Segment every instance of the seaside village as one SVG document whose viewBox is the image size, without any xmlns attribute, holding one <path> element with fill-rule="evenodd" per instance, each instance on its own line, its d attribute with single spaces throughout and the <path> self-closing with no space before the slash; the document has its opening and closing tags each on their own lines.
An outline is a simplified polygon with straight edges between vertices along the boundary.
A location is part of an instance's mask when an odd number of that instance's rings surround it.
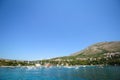
<svg viewBox="0 0 120 80">
<path fill-rule="evenodd" d="M 69 63 L 74 60 L 68 59 L 65 60 L 61 59 L 47 60 L 43 59 L 45 60 L 32 61 L 28 61 L 14 60 L 4 59 L 0 59 L 0 66 L 8 66 L 6 67 L 14 66 L 18 67 L 22 66 L 26 66 L 30 67 L 28 66 L 37 67 L 48 67 L 46 68 L 53 66 L 58 66 L 56 67 L 63 66 L 71 66 L 73 65 Z"/>
<path fill-rule="evenodd" d="M 101 63 L 98 64 L 106 64 L 104 62 L 109 61 L 109 59 L 112 61 L 114 55 L 116 59 L 118 56 L 119 58 L 120 54 L 119 56 L 120 52 L 115 52 L 117 53 L 108 53 L 104 54 L 103 60 L 101 57 L 95 58 L 83 58 L 69 59 L 65 59 L 59 58 L 47 60 L 33 61 L 28 61 L 25 63 L 30 64 L 31 64 L 37 67 L 43 66 L 47 67 L 54 66 L 59 66 L 57 67 L 62 66 L 71 66 L 75 65 L 73 66 L 84 65 L 94 65 L 101 61 L 103 62 Z M 89 61 L 90 64 L 88 64 Z"/>
<path fill-rule="evenodd" d="M 117 53 L 108 53 L 104 54 L 104 57 L 103 58 L 99 57 L 95 58 L 88 58 L 90 57 L 82 58 L 78 57 L 74 58 L 73 57 L 69 58 L 66 57 L 62 58 L 46 59 L 33 61 L 26 61 L 16 60 L 4 59 L 0 59 L 0 66 L 10 66 L 8 67 L 13 66 L 19 66 L 17 67 L 24 66 L 30 66 L 39 67 L 43 67 L 41 66 L 45 67 L 58 66 L 56 67 L 63 66 L 71 66 L 86 65 L 112 65 L 119 64 L 120 66 L 118 59 L 119 61 L 120 54 L 119 56 L 120 52 L 115 52 Z"/>
<path fill-rule="evenodd" d="M 67 66 L 70 66 L 69 63 L 66 62 L 61 63 L 61 59 L 56 59 L 56 60 L 54 60 L 54 63 L 52 61 L 46 61 L 44 60 L 44 61 L 35 61 L 34 63 L 33 61 L 25 61 L 25 63 L 29 64 L 30 66 L 35 66 L 35 67 L 42 67 L 43 65 L 44 67 L 48 68 L 52 66 L 57 66 L 58 68 L 59 66 L 66 66 L 67 67 Z M 22 66 L 20 64 L 18 66 Z M 68 60 L 69 61 L 69 60 Z M 56 62 L 56 63 L 55 63 Z"/>
<path fill-rule="evenodd" d="M 71 66 L 67 63 L 68 62 L 70 61 L 68 59 L 67 62 L 66 61 L 62 61 L 62 59 L 49 60 L 45 60 L 44 58 L 44 60 L 32 61 L 26 61 L 16 60 L 4 59 L 0 59 L 0 66 L 8 66 L 6 67 L 14 66 L 18 67 L 23 66 L 28 66 L 39 67 L 43 67 L 41 66 L 45 67 L 58 66 Z"/>
</svg>

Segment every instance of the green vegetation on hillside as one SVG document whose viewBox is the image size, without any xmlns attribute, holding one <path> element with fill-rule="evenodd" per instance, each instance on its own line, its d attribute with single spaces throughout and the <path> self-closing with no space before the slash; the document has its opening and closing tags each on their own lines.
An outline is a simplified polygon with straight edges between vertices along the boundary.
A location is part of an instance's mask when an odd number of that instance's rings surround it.
<svg viewBox="0 0 120 80">
<path fill-rule="evenodd" d="M 59 65 L 64 66 L 64 65 L 68 66 L 81 65 L 120 65 L 120 41 L 116 41 L 118 42 L 104 42 L 95 44 L 79 52 L 73 54 L 69 56 L 59 57 L 45 60 L 29 61 L 25 61 L 9 60 L 1 59 L 0 62 L 0 66 L 27 66 L 36 65 L 34 64 L 38 63 L 42 65 L 46 65 L 44 64 L 49 63 L 52 65 Z"/>
</svg>

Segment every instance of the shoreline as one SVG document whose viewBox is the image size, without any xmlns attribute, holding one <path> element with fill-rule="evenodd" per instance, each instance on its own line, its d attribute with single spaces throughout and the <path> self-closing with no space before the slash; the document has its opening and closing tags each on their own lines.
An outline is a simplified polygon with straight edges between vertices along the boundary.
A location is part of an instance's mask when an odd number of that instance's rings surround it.
<svg viewBox="0 0 120 80">
<path fill-rule="evenodd" d="M 52 66 L 46 67 L 48 66 L 0 66 L 1 67 L 7 67 L 5 68 L 9 67 L 7 68 L 20 67 L 34 67 L 38 68 L 43 67 L 49 68 L 50 67 L 83 67 L 94 66 L 102 67 L 107 66 L 120 66 L 118 65 L 77 65 L 73 66 Z"/>
</svg>

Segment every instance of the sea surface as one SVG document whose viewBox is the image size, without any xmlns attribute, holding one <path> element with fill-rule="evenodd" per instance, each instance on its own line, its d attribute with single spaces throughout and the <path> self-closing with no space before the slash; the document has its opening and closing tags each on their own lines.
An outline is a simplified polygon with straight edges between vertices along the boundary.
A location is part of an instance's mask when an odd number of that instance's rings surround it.
<svg viewBox="0 0 120 80">
<path fill-rule="evenodd" d="M 120 80 L 120 66 L 103 66 L 105 67 L 99 66 L 82 66 L 66 67 L 54 67 L 56 66 L 48 68 L 42 67 L 0 67 L 0 80 Z"/>
</svg>

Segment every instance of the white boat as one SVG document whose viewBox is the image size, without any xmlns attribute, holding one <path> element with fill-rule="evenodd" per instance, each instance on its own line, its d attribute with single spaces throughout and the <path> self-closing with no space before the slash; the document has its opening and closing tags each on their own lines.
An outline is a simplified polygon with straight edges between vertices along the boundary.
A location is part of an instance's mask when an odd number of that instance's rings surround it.
<svg viewBox="0 0 120 80">
<path fill-rule="evenodd" d="M 36 67 L 40 67 L 42 65 L 40 64 L 35 64 Z"/>
</svg>

